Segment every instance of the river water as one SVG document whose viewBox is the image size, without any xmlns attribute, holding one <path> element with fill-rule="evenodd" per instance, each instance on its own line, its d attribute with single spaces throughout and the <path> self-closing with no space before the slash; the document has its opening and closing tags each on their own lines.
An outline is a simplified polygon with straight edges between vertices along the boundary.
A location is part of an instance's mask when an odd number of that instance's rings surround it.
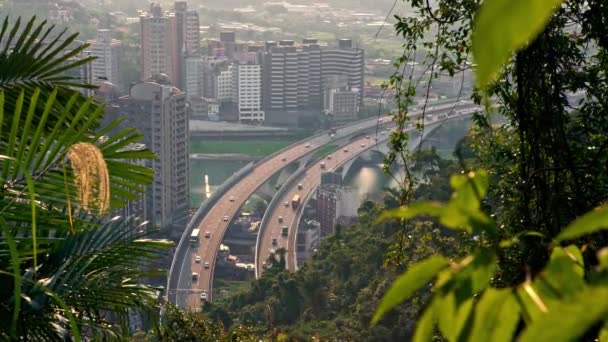
<svg viewBox="0 0 608 342">
<path fill-rule="evenodd" d="M 217 160 L 191 160 L 190 192 L 191 198 L 191 207 L 197 207 L 220 185 L 231 175 L 236 172 L 241 168 L 248 164 L 248 162 Z M 381 169 L 381 164 L 366 162 L 356 162 L 345 180 L 346 184 L 358 190 L 358 193 L 361 199 L 377 196 L 386 186 L 395 186 L 395 184 L 389 176 L 383 173 Z"/>
<path fill-rule="evenodd" d="M 249 163 L 245 161 L 223 160 L 191 160 L 191 175 L 190 179 L 191 191 L 191 206 L 196 209 L 207 197 L 206 193 L 210 194 L 230 176 Z M 376 161 L 366 161 L 360 158 L 352 167 L 345 180 L 346 185 L 356 188 L 361 200 L 371 198 L 380 199 L 384 188 L 397 186 L 395 181 L 381 170 L 381 164 Z M 471 124 L 467 119 L 447 123 L 438 129 L 433 135 L 432 145 L 436 147 L 442 156 L 450 156 L 454 147 L 467 133 Z"/>
</svg>

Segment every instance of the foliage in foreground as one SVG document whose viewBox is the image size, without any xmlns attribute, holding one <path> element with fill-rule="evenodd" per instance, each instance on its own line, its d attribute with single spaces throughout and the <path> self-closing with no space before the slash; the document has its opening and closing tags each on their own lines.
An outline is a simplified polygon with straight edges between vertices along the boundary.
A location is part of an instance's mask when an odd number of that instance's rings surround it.
<svg viewBox="0 0 608 342">
<path fill-rule="evenodd" d="M 88 46 L 75 42 L 76 35 L 69 36 L 33 19 L 23 25 L 19 19 L 12 23 L 6 17 L 0 28 L 0 234 L 0 340 L 81 340 L 83 336 L 113 338 L 128 333 L 128 312 L 146 311 L 152 315 L 157 308 L 157 290 L 139 283 L 145 278 L 159 275 L 158 262 L 165 257 L 166 241 L 146 239 L 148 232 L 136 219 L 112 218 L 107 215 L 122 208 L 128 201 L 136 199 L 152 180 L 153 170 L 127 162 L 141 159 L 151 159 L 155 156 L 147 149 L 129 149 L 130 144 L 142 138 L 133 130 L 125 130 L 112 137 L 104 136 L 113 127 L 98 127 L 104 108 L 74 90 L 92 88 L 77 77 L 79 67 L 92 61 L 81 54 Z"/>
<path fill-rule="evenodd" d="M 408 298 L 429 283 L 433 293 L 418 322 L 415 341 L 428 341 L 437 332 L 446 340 L 491 341 L 561 341 L 606 339 L 605 317 L 608 312 L 606 301 L 608 273 L 605 259 L 607 239 L 608 211 L 603 205 L 608 191 L 606 102 L 608 41 L 605 35 L 606 10 L 604 1 L 437 0 L 431 7 L 428 1 L 409 0 L 418 16 L 398 17 L 397 32 L 403 35 L 405 52 L 398 65 L 406 65 L 420 46 L 426 47 L 431 72 L 466 73 L 471 53 L 477 65 L 477 91 L 474 95 L 475 101 L 496 100 L 499 113 L 505 116 L 509 124 L 496 128 L 489 124 L 493 110 L 475 116 L 478 136 L 474 144 L 484 170 L 454 177 L 451 182 L 455 191 L 448 203 L 421 202 L 408 205 L 385 216 L 405 221 L 419 215 L 435 217 L 445 227 L 465 232 L 477 240 L 477 247 L 466 257 L 432 257 L 408 268 L 387 293 L 375 316 L 374 323 L 394 305 Z M 399 94 L 409 100 L 414 80 L 398 72 L 392 81 Z M 403 125 L 407 120 L 407 109 L 402 105 L 394 120 Z M 583 99 L 573 101 L 573 93 Z M 404 140 L 396 137 L 396 147 Z"/>
<path fill-rule="evenodd" d="M 488 189 L 488 175 L 484 170 L 452 177 L 453 196 L 448 203 L 421 202 L 383 214 L 382 220 L 389 218 L 410 219 L 420 215 L 436 217 L 445 227 L 477 236 L 478 246 L 472 253 L 462 258 L 451 260 L 443 256 L 430 257 L 411 267 L 397 279 L 385 295 L 373 319 L 374 324 L 394 306 L 407 299 L 427 283 L 432 282 L 432 296 L 418 322 L 414 341 L 429 341 L 437 326 L 442 336 L 451 341 L 511 341 L 517 336 L 519 341 L 570 341 L 583 337 L 590 329 L 603 321 L 608 313 L 608 249 L 601 249 L 596 256 L 599 263 L 596 267 L 586 269 L 583 254 L 587 247 L 579 248 L 575 245 L 561 246 L 565 242 L 574 240 L 608 227 L 608 209 L 603 206 L 578 219 L 567 227 L 554 239 L 550 249 L 551 257 L 546 267 L 536 276 L 514 287 L 498 288 L 492 286 L 493 277 L 498 268 L 497 257 L 501 250 L 519 243 L 519 236 L 508 240 L 500 240 L 493 220 L 480 210 L 481 201 Z M 542 234 L 532 231 L 523 235 L 537 235 L 542 238 Z M 523 322 L 525 329 L 520 329 Z"/>
</svg>

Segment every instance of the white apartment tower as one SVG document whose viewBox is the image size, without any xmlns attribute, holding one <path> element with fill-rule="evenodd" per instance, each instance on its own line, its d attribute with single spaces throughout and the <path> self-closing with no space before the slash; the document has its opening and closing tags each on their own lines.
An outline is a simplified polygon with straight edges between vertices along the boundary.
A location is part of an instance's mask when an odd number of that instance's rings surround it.
<svg viewBox="0 0 608 342">
<path fill-rule="evenodd" d="M 122 51 L 122 42 L 111 38 L 111 31 L 107 29 L 99 29 L 95 40 L 89 40 L 91 54 L 97 58 L 92 63 L 92 79 L 95 85 L 102 82 L 109 82 L 115 85 L 119 85 L 119 61 Z"/>
<path fill-rule="evenodd" d="M 236 64 L 233 69 L 234 87 L 237 103 L 239 121 L 243 121 L 252 122 L 252 121 L 261 122 L 265 119 L 262 107 L 262 72 L 261 65 L 255 64 Z"/>
<path fill-rule="evenodd" d="M 217 99 L 223 102 L 233 101 L 235 97 L 233 77 L 233 66 L 229 66 L 226 70 L 219 71 L 219 72 L 215 78 L 215 85 L 216 95 Z"/>
<path fill-rule="evenodd" d="M 147 188 L 145 193 L 148 218 L 154 224 L 167 229 L 172 228 L 173 233 L 178 234 L 185 228 L 188 218 L 188 210 L 190 202 L 189 193 L 189 142 L 188 113 L 186 107 L 186 94 L 172 85 L 167 77 L 163 75 L 157 75 L 152 78 L 131 87 L 130 94 L 119 99 L 117 103 L 119 109 L 118 115 L 126 118 L 129 125 L 138 129 L 144 136 L 144 142 L 158 157 L 147 165 L 155 170 L 155 176 L 153 184 Z"/>
</svg>

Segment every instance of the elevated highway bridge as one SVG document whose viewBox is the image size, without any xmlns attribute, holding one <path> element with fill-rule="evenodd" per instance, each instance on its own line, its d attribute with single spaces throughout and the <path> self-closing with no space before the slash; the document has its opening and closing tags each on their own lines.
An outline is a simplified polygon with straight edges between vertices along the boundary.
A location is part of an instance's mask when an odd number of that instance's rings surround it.
<svg viewBox="0 0 608 342">
<path fill-rule="evenodd" d="M 213 277 L 218 250 L 230 223 L 238 214 L 240 209 L 250 197 L 266 184 L 273 177 L 293 163 L 299 164 L 296 174 L 306 168 L 306 163 L 318 149 L 328 144 L 343 146 L 361 144 L 359 139 L 354 142 L 349 140 L 355 135 L 375 135 L 376 130 L 383 130 L 394 125 L 389 115 L 384 117 L 367 119 L 337 128 L 332 132 L 326 131 L 289 146 L 259 161 L 251 163 L 231 177 L 202 204 L 186 228 L 176 249 L 169 273 L 166 294 L 169 301 L 181 307 L 189 307 L 196 311 L 201 306 L 201 294 L 205 292 L 206 300 L 213 301 Z M 437 113 L 437 118 L 442 112 L 446 114 L 460 108 L 471 108 L 471 103 L 451 103 L 427 108 L 427 116 Z M 190 243 L 190 235 L 194 229 L 199 229 L 198 243 Z M 411 116 L 419 116 L 421 111 L 412 111 Z M 290 174 L 278 178 L 289 179 Z M 356 149 L 351 152 L 355 156 Z"/>
<path fill-rule="evenodd" d="M 284 185 L 282 191 L 279 191 L 268 206 L 258 234 L 255 259 L 256 277 L 259 278 L 265 270 L 266 262 L 271 254 L 281 248 L 286 248 L 286 266 L 289 271 L 297 270 L 296 241 L 300 219 L 307 202 L 312 196 L 321 181 L 321 173 L 328 171 L 336 171 L 342 167 L 345 174 L 354 160 L 362 154 L 374 150 L 384 154 L 388 151 L 387 143 L 389 134 L 380 134 L 375 136 L 363 136 L 339 148 L 302 171 L 294 174 Z M 412 137 L 408 147 L 415 148 L 427 136 L 444 122 L 463 118 L 469 116 L 479 109 L 474 106 L 459 107 L 445 115 L 439 113 L 426 115 L 425 122 L 425 130 L 423 136 Z M 289 202 L 298 195 L 302 202 L 296 207 L 292 207 Z M 412 127 L 407 127 L 406 132 L 418 132 Z M 282 230 L 287 227 L 287 233 Z"/>
</svg>

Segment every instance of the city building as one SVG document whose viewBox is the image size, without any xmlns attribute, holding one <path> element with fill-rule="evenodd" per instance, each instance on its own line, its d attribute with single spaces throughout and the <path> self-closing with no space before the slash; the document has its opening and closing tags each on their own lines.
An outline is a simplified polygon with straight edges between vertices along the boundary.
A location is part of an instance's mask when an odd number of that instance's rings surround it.
<svg viewBox="0 0 608 342">
<path fill-rule="evenodd" d="M 234 102 L 235 97 L 233 77 L 233 66 L 229 65 L 224 70 L 218 71 L 215 77 L 215 89 L 216 93 L 211 97 L 216 97 L 219 101 L 224 102 Z"/>
<path fill-rule="evenodd" d="M 337 47 L 330 47 L 322 49 L 321 64 L 321 74 L 323 79 L 333 76 L 346 78 L 347 89 L 356 90 L 358 94 L 358 106 L 363 107 L 364 71 L 365 62 L 364 57 L 364 50 L 353 46 L 352 40 L 348 39 L 339 39 Z"/>
<path fill-rule="evenodd" d="M 185 86 L 183 90 L 187 93 L 188 98 L 193 97 L 202 97 L 204 94 L 204 79 L 205 59 L 202 57 L 197 55 L 185 56 L 184 63 L 185 67 L 184 82 Z"/>
<path fill-rule="evenodd" d="M 315 220 L 310 220 L 302 224 L 298 232 L 296 240 L 296 256 L 298 260 L 298 263 L 311 257 L 315 253 L 319 243 L 320 239 L 320 223 Z"/>
<path fill-rule="evenodd" d="M 353 111 L 347 115 L 353 117 L 362 105 L 364 78 L 364 50 L 353 47 L 352 40 L 340 39 L 336 47 L 321 46 L 316 39 L 308 38 L 297 44 L 291 40 L 283 40 L 278 42 L 268 41 L 265 45 L 265 50 L 262 54 L 263 70 L 263 108 L 266 113 L 267 120 L 272 123 L 282 124 L 293 123 L 303 116 L 318 116 L 326 108 L 323 94 L 325 87 L 322 80 L 334 77 L 343 80 L 344 85 L 332 91 L 338 93 L 337 99 L 340 104 L 353 96 L 347 92 L 355 92 L 357 103 Z M 342 119 L 347 120 L 345 113 L 346 108 L 338 108 Z"/>
<path fill-rule="evenodd" d="M 178 59 L 178 66 L 180 78 L 180 83 L 176 84 L 182 89 L 187 89 L 188 78 L 189 76 L 188 64 L 189 60 L 200 58 L 201 54 L 200 37 L 200 29 L 199 16 L 197 10 L 189 10 L 186 1 L 176 1 L 174 4 L 174 16 L 176 28 L 176 35 L 177 43 L 176 43 Z M 202 92 L 196 95 L 201 96 Z"/>
<path fill-rule="evenodd" d="M 158 74 L 166 74 L 173 84 L 181 84 L 180 73 L 178 31 L 177 22 L 174 14 L 163 13 L 160 5 L 153 2 L 150 6 L 150 12 L 140 14 L 141 43 L 141 56 L 142 78 L 146 79 Z"/>
<path fill-rule="evenodd" d="M 93 84 L 93 67 L 92 63 L 85 63 L 75 68 L 71 68 L 63 72 L 64 76 L 72 77 L 82 84 Z M 87 49 L 80 52 L 74 56 L 68 59 L 64 64 L 68 65 L 68 64 L 85 59 L 91 57 L 91 52 Z M 66 48 L 64 52 L 66 54 L 83 45 L 85 42 L 76 40 L 69 44 Z M 86 96 L 93 96 L 95 90 L 86 88 L 78 87 L 76 90 Z"/>
<path fill-rule="evenodd" d="M 296 46 L 293 40 L 283 40 L 278 43 L 274 42 L 267 42 L 264 57 L 264 109 L 273 114 L 272 122 L 286 122 L 290 120 L 284 117 L 291 111 L 311 109 L 319 112 L 321 107 L 321 54 L 320 47 L 315 40 L 304 40 L 302 46 Z"/>
<path fill-rule="evenodd" d="M 236 101 L 239 121 L 244 122 L 264 122 L 264 112 L 262 109 L 262 72 L 261 65 L 257 64 L 236 64 L 233 68 L 234 89 L 236 97 Z"/>
<path fill-rule="evenodd" d="M 335 233 L 335 226 L 339 224 L 341 225 L 348 226 L 352 224 L 358 215 L 357 211 L 360 205 L 360 200 L 355 189 L 348 187 L 342 185 L 343 181 L 340 173 L 323 173 L 321 183 L 316 192 L 316 209 L 318 221 L 320 225 L 320 233 L 322 237 Z"/>
<path fill-rule="evenodd" d="M 107 29 L 98 29 L 96 39 L 88 41 L 91 55 L 97 57 L 92 63 L 92 77 L 93 83 L 97 85 L 102 82 L 108 82 L 116 85 L 120 87 L 119 76 L 119 67 L 122 54 L 122 42 L 111 38 L 111 31 Z"/>
<path fill-rule="evenodd" d="M 130 94 L 120 98 L 110 106 L 110 119 L 114 117 L 125 117 L 124 125 L 137 128 L 144 136 L 143 143 L 151 149 L 157 156 L 156 160 L 147 161 L 147 166 L 152 168 L 156 172 L 153 184 L 147 187 L 145 195 L 146 217 L 153 224 L 167 229 L 171 229 L 171 233 L 176 236 L 185 228 L 188 218 L 187 214 L 190 202 L 189 193 L 189 120 L 186 105 L 186 94 L 173 86 L 167 76 L 161 74 L 131 87 Z"/>
<path fill-rule="evenodd" d="M 48 15 L 47 17 L 50 22 L 62 24 L 70 22 L 74 19 L 72 9 L 66 6 L 56 3 L 49 5 Z"/>
<path fill-rule="evenodd" d="M 331 116 L 334 122 L 338 123 L 342 123 L 354 120 L 359 108 L 359 89 L 355 88 L 351 89 L 348 83 L 348 78 L 344 75 L 339 76 L 329 76 L 324 79 L 323 89 L 324 107 L 324 113 Z"/>
<path fill-rule="evenodd" d="M 200 25 L 198 12 L 195 10 L 189 10 L 186 1 L 176 1 L 174 4 L 174 15 L 176 20 L 176 24 L 178 28 L 177 35 L 178 43 L 178 47 L 184 54 L 186 56 L 196 55 L 200 53 Z"/>
<path fill-rule="evenodd" d="M 220 108 L 220 104 L 218 100 L 214 98 L 196 97 L 189 97 L 188 102 L 190 106 L 191 116 L 192 119 L 205 120 L 215 121 L 219 121 Z"/>
</svg>

